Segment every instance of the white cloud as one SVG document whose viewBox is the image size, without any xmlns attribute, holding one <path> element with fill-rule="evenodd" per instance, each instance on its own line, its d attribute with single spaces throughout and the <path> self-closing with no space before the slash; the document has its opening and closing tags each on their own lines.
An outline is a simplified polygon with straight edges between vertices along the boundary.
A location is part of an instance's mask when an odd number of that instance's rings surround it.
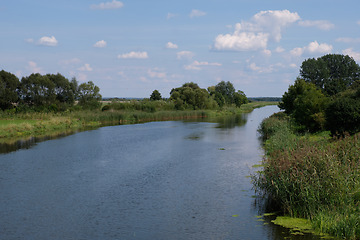
<svg viewBox="0 0 360 240">
<path fill-rule="evenodd" d="M 267 56 L 271 56 L 272 54 L 271 50 L 265 49 L 263 50 L 263 54 Z"/>
<path fill-rule="evenodd" d="M 285 49 L 281 47 L 277 47 L 274 51 L 277 53 L 281 53 L 285 51 Z"/>
<path fill-rule="evenodd" d="M 356 24 L 360 25 L 360 20 L 356 22 L 358 23 Z"/>
<path fill-rule="evenodd" d="M 148 71 L 148 76 L 152 78 L 158 78 L 165 79 L 166 77 L 166 73 L 164 72 L 157 72 L 156 70 L 154 71 L 150 69 Z"/>
<path fill-rule="evenodd" d="M 356 52 L 352 50 L 354 49 L 351 48 L 349 48 L 344 50 L 341 52 L 345 55 L 348 55 L 354 59 L 355 61 L 360 62 L 360 52 Z"/>
<path fill-rule="evenodd" d="M 24 40 L 29 43 L 34 43 L 34 39 L 30 38 Z"/>
<path fill-rule="evenodd" d="M 38 67 L 37 63 L 33 61 L 29 61 L 27 66 L 26 68 L 30 71 L 32 72 L 30 73 L 41 73 L 43 72 L 42 68 Z"/>
<path fill-rule="evenodd" d="M 315 27 L 322 30 L 329 30 L 335 27 L 335 25 L 330 22 L 326 20 L 318 20 L 314 21 L 307 20 L 303 21 L 300 21 L 299 24 L 300 26 L 307 27 Z"/>
<path fill-rule="evenodd" d="M 121 59 L 147 59 L 148 57 L 148 56 L 147 52 L 143 51 L 145 52 L 135 52 L 134 51 L 127 53 L 118 55 L 118 58 Z"/>
<path fill-rule="evenodd" d="M 350 43 L 360 43 L 360 38 L 348 38 L 342 37 L 344 38 L 337 38 L 336 40 L 337 42 Z"/>
<path fill-rule="evenodd" d="M 96 42 L 93 46 L 97 48 L 103 48 L 107 46 L 107 42 L 103 40 L 99 40 L 101 41 Z"/>
<path fill-rule="evenodd" d="M 177 59 L 181 60 L 182 59 L 188 59 L 188 60 L 193 58 L 195 54 L 193 52 L 189 51 L 180 51 L 182 52 L 178 52 L 177 55 Z"/>
<path fill-rule="evenodd" d="M 222 66 L 222 64 L 214 62 L 215 63 L 210 63 L 205 61 L 205 62 L 194 61 L 192 64 L 184 66 L 185 69 L 188 70 L 201 70 L 201 66 Z"/>
<path fill-rule="evenodd" d="M 169 42 L 166 44 L 166 48 L 171 49 L 177 49 L 178 47 L 178 45 L 171 42 Z"/>
<path fill-rule="evenodd" d="M 83 71 L 92 71 L 93 70 L 90 66 L 90 64 L 85 64 L 85 65 L 79 68 L 78 69 L 78 70 Z"/>
<path fill-rule="evenodd" d="M 167 14 L 167 19 L 169 19 L 174 18 L 178 16 L 178 14 L 170 13 Z"/>
<path fill-rule="evenodd" d="M 124 5 L 123 3 L 119 1 L 114 0 L 111 2 L 106 2 L 98 4 L 94 4 L 90 6 L 91 9 L 98 10 L 115 9 L 117 9 L 123 7 Z"/>
<path fill-rule="evenodd" d="M 205 16 L 207 14 L 204 12 L 199 10 L 193 9 L 190 14 L 189 13 L 190 18 L 197 17 Z"/>
<path fill-rule="evenodd" d="M 299 15 L 295 11 L 295 14 L 287 10 L 277 11 L 270 11 L 262 11 L 254 15 L 251 20 L 247 22 L 243 21 L 235 25 L 235 31 L 231 34 L 221 34 L 216 37 L 214 45 L 214 49 L 219 50 L 247 51 L 252 50 L 266 49 L 269 40 L 273 40 L 277 42 L 281 40 L 282 35 L 282 31 L 288 26 L 300 19 Z"/>
<path fill-rule="evenodd" d="M 64 60 L 60 61 L 60 64 L 63 65 L 70 65 L 77 64 L 81 63 L 81 60 L 77 58 L 71 58 L 73 59 Z"/>
<path fill-rule="evenodd" d="M 300 56 L 305 53 L 314 54 L 320 53 L 321 54 L 329 53 L 332 51 L 333 47 L 334 46 L 324 43 L 319 44 L 317 41 L 315 41 L 310 43 L 308 44 L 310 45 L 300 48 L 294 48 L 294 49 L 290 51 L 290 54 L 294 56 Z"/>
<path fill-rule="evenodd" d="M 58 42 L 54 36 L 48 37 L 49 36 L 45 36 L 41 38 L 37 41 L 38 45 L 48 46 L 52 46 L 53 47 L 58 45 Z"/>
<path fill-rule="evenodd" d="M 253 71 L 255 71 L 261 73 L 271 73 L 276 71 L 280 68 L 284 68 L 285 66 L 281 63 L 273 64 L 266 67 L 260 67 L 255 64 L 256 63 L 252 63 L 247 67 Z"/>
</svg>

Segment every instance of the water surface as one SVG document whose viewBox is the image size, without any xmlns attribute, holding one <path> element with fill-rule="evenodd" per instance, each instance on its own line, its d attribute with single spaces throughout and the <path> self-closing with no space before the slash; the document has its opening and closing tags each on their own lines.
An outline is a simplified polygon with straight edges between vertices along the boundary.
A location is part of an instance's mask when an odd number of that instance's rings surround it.
<svg viewBox="0 0 360 240">
<path fill-rule="evenodd" d="M 39 143 L 31 148 L 0 155 L 0 239 L 63 239 L 283 239 L 289 236 L 287 230 L 273 225 L 256 217 L 262 212 L 256 205 L 249 175 L 255 171 L 252 166 L 260 162 L 263 154 L 256 130 L 262 119 L 277 111 L 277 107 L 271 106 L 255 110 L 251 113 L 236 119 L 224 121 L 220 124 L 215 123 L 174 121 L 105 127 L 90 131 L 82 132 L 62 138 Z M 289 239 L 319 239 L 311 236 L 294 238 Z"/>
</svg>

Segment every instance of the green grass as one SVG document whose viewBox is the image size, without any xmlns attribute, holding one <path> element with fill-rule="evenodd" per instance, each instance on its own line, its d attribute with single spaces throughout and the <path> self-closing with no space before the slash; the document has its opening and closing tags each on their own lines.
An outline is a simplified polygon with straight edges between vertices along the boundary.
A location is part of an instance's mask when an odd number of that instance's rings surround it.
<svg viewBox="0 0 360 240">
<path fill-rule="evenodd" d="M 267 154 L 264 160 L 265 169 L 253 178 L 257 191 L 274 200 L 280 207 L 280 211 L 292 217 L 297 217 L 309 219 L 316 230 L 346 239 L 360 239 L 360 233 L 360 133 L 353 136 L 348 136 L 342 139 L 331 139 L 328 132 L 319 133 L 315 135 L 298 135 L 293 133 L 290 121 L 279 114 L 265 120 L 259 130 L 266 135 L 264 146 Z"/>
</svg>

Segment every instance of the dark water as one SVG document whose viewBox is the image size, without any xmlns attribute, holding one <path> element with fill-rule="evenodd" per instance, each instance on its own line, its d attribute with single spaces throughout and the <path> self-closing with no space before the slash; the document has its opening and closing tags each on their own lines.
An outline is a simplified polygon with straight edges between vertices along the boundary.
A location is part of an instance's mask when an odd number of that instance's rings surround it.
<svg viewBox="0 0 360 240">
<path fill-rule="evenodd" d="M 262 213 L 257 206 L 249 175 L 255 171 L 252 166 L 260 162 L 263 154 L 256 130 L 262 119 L 277 111 L 277 107 L 271 106 L 255 110 L 251 113 L 237 119 L 223 121 L 219 124 L 214 123 L 173 121 L 106 127 L 40 143 L 30 148 L 0 155 L 0 239 L 45 239 L 191 239 L 286 239 L 319 239 L 311 236 L 296 237 L 289 235 L 287 230 L 273 225 L 267 220 L 261 221 L 256 216 Z"/>
</svg>

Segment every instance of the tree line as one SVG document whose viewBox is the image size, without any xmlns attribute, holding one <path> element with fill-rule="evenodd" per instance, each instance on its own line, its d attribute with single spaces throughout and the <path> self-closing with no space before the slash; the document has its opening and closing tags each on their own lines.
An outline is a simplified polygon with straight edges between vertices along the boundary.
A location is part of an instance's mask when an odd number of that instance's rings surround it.
<svg viewBox="0 0 360 240">
<path fill-rule="evenodd" d="M 17 111 L 25 111 L 29 110 L 42 111 L 63 111 L 70 108 L 73 108 L 75 101 L 78 101 L 77 108 L 90 109 L 99 108 L 101 104 L 100 101 L 102 98 L 100 94 L 100 89 L 91 81 L 79 84 L 75 77 L 69 80 L 60 74 L 50 74 L 42 75 L 39 73 L 35 73 L 20 79 L 13 74 L 2 70 L 0 73 L 0 109 L 5 110 L 13 109 Z"/>
<path fill-rule="evenodd" d="M 9 72 L 2 70 L 0 73 L 0 109 L 3 110 L 18 112 L 31 111 L 64 111 L 68 109 L 99 109 L 102 105 L 101 101 L 100 88 L 91 81 L 79 84 L 76 78 L 68 79 L 59 73 L 43 75 L 39 73 L 34 73 L 19 80 L 17 76 Z M 174 88 L 171 90 L 169 99 L 163 99 L 159 90 L 154 90 L 148 99 L 139 100 L 133 107 L 128 104 L 113 100 L 117 105 L 110 104 L 103 107 L 102 110 L 108 110 L 112 108 L 132 110 L 155 111 L 155 106 L 165 106 L 162 103 L 148 104 L 155 101 L 165 101 L 167 105 L 163 110 L 216 109 L 232 105 L 239 107 L 243 104 L 249 102 L 244 92 L 236 90 L 231 82 L 220 81 L 217 85 L 209 87 L 206 89 L 200 88 L 197 84 L 192 82 L 183 84 L 181 87 Z"/>
<path fill-rule="evenodd" d="M 353 134 L 360 131 L 360 66 L 350 57 L 346 55 L 336 54 L 329 54 L 321 57 L 308 59 L 303 62 L 300 68 L 300 75 L 293 85 L 289 86 L 288 90 L 282 97 L 279 107 L 287 113 L 295 123 L 300 131 L 307 131 L 314 132 L 324 130 L 329 130 L 334 135 L 342 136 L 346 133 Z"/>
</svg>

